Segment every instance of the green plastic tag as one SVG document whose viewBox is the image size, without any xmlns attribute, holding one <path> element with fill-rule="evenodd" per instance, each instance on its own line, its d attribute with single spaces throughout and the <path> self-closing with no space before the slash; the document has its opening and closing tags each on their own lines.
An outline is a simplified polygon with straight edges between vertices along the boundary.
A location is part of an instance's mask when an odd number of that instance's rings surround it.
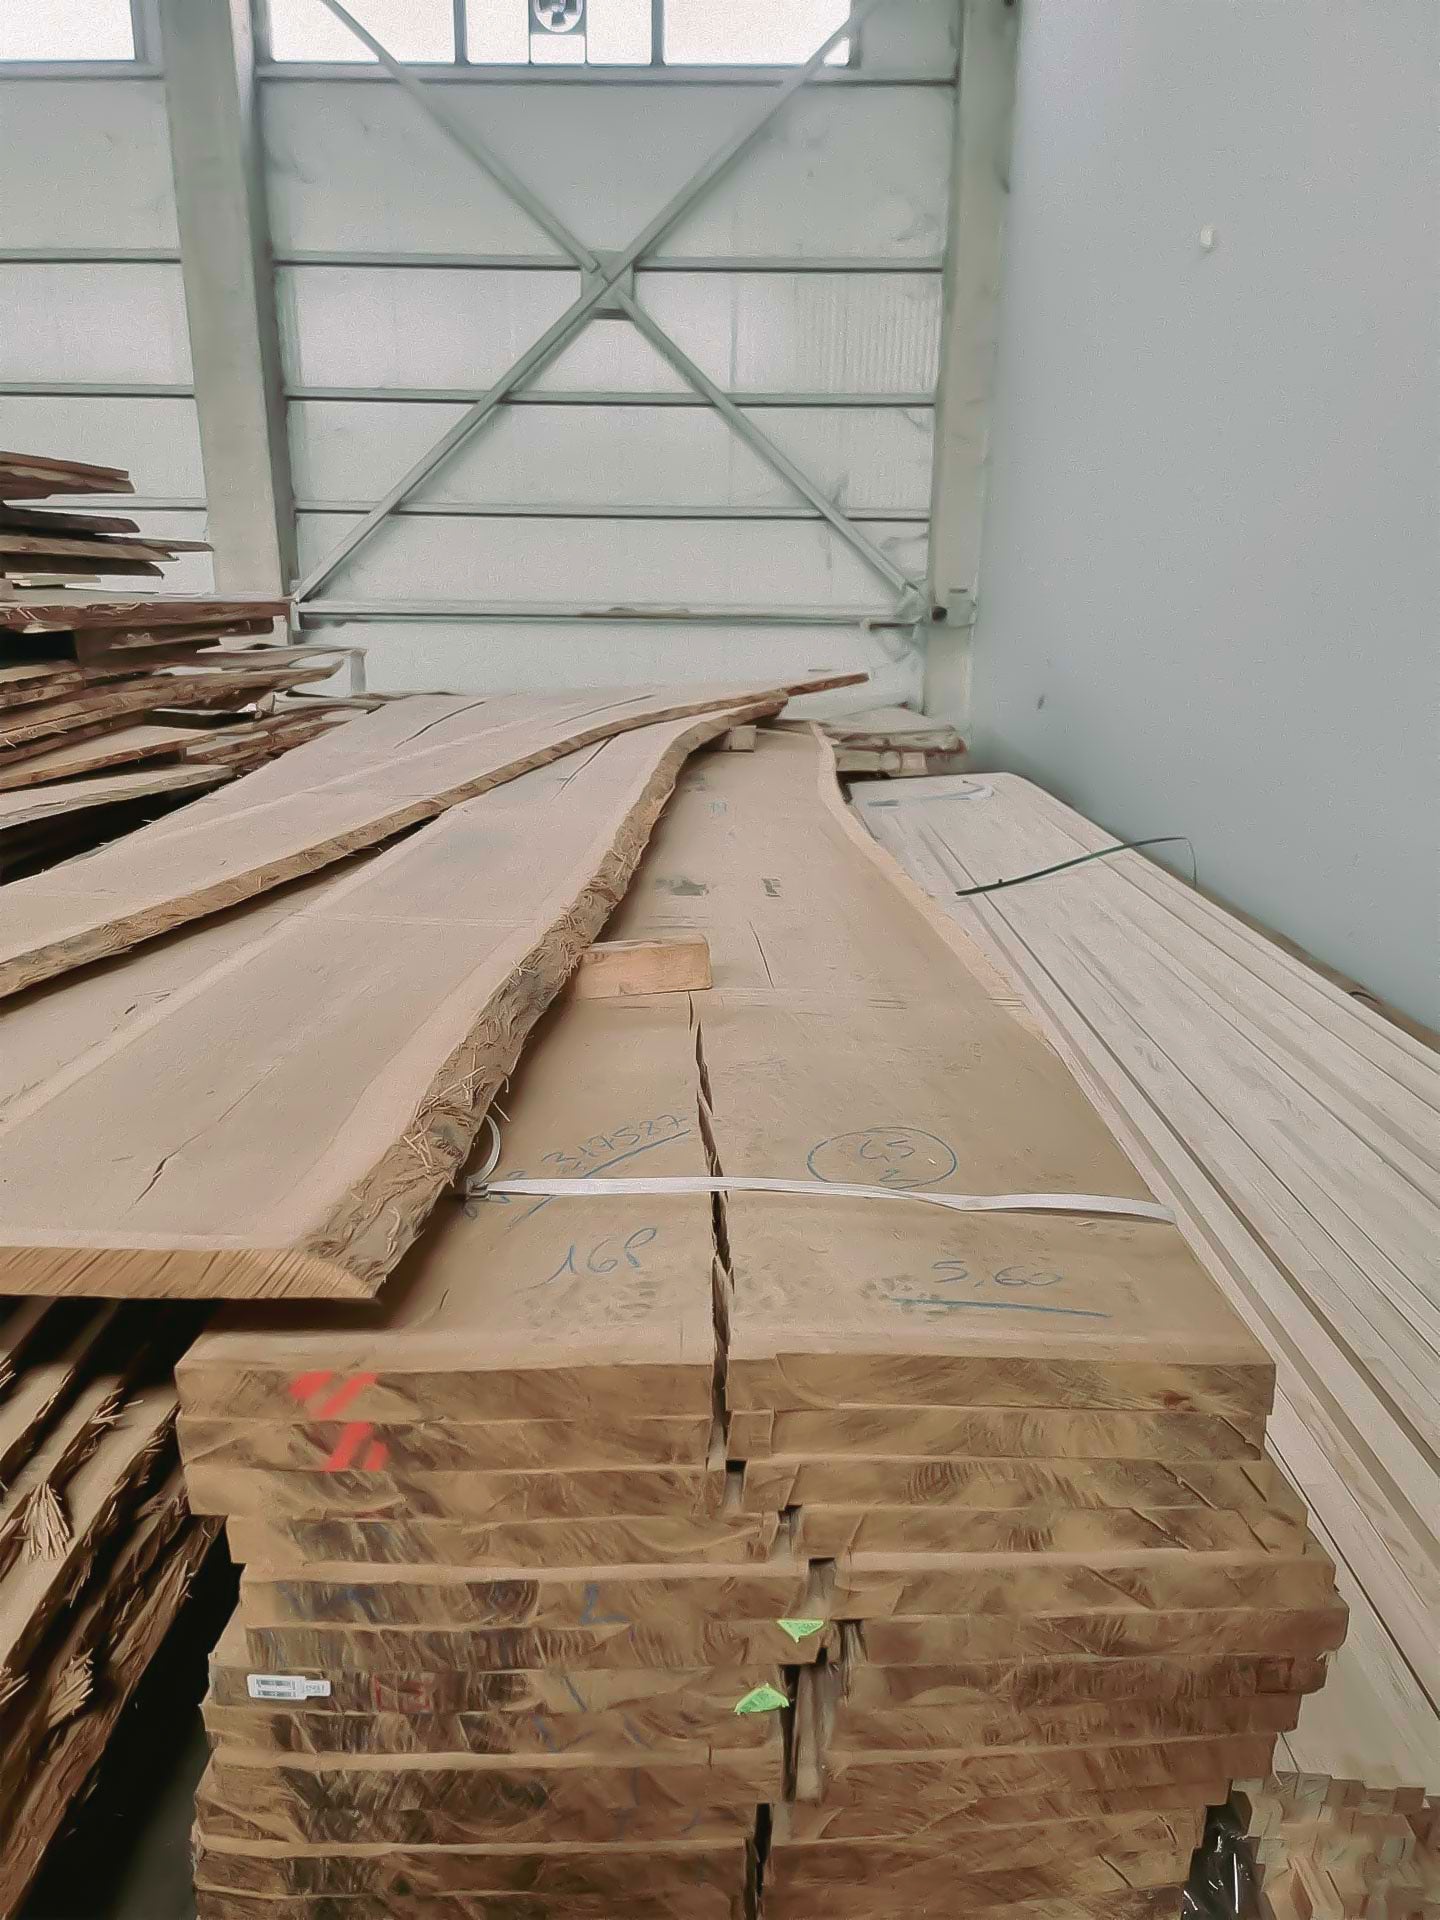
<svg viewBox="0 0 1440 1920">
<path fill-rule="evenodd" d="M 736 1703 L 734 1710 L 737 1715 L 750 1715 L 778 1710 L 789 1706 L 788 1696 L 769 1684 L 763 1684 L 753 1690 Z"/>
<path fill-rule="evenodd" d="M 784 1618 L 777 1620 L 777 1625 L 797 1644 L 806 1638 L 822 1630 L 826 1623 L 823 1619 L 805 1619 Z"/>
</svg>

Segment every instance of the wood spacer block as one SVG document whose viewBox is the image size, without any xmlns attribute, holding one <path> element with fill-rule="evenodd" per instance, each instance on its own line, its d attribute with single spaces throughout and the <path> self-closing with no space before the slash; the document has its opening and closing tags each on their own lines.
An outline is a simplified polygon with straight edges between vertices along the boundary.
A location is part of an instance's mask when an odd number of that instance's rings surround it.
<svg viewBox="0 0 1440 1920">
<path fill-rule="evenodd" d="M 718 741 L 719 750 L 731 752 L 755 752 L 757 744 L 757 728 L 755 724 L 749 723 L 730 728 Z"/>
<path fill-rule="evenodd" d="M 573 990 L 578 998 L 593 999 L 708 989 L 713 985 L 708 942 L 702 935 L 686 935 L 666 940 L 642 940 L 596 943 L 581 955 Z"/>
</svg>

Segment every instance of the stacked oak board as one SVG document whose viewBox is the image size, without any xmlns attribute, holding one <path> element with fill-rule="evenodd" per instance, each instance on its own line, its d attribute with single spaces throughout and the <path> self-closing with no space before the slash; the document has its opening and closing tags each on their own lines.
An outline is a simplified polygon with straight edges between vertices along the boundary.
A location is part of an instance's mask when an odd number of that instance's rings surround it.
<svg viewBox="0 0 1440 1920">
<path fill-rule="evenodd" d="M 0 451 L 0 592 L 53 581 L 95 580 L 103 576 L 160 577 L 161 564 L 184 552 L 208 550 L 204 542 L 142 539 L 136 521 L 111 514 L 93 515 L 35 507 L 30 503 L 56 495 L 127 494 L 135 490 L 125 470 Z"/>
<path fill-rule="evenodd" d="M 959 962 L 948 928 L 847 819 L 818 740 L 762 733 L 758 752 L 692 761 L 607 932 L 622 941 L 705 936 L 716 985 L 706 993 L 560 1001 L 532 1036 L 505 1096 L 498 1187 L 512 1178 L 769 1177 L 801 1182 L 801 1192 L 492 1193 L 443 1203 L 374 1302 L 346 1309 L 231 1309 L 180 1365 L 181 1449 L 196 1510 L 222 1517 L 245 1573 L 240 1611 L 215 1656 L 206 1716 L 215 1750 L 197 1807 L 197 1886 L 201 1920 L 747 1914 L 759 1899 L 771 1920 L 916 1913 L 1097 1920 L 1176 1914 L 1203 1814 L 1237 1776 L 1259 1776 L 1345 1631 L 1330 1565 L 1263 1447 L 1274 1371 L 1167 1221 L 1125 1215 L 1147 1192 L 1054 1055 Z M 1115 1196 L 1123 1211 L 959 1213 L 918 1203 L 913 1192 Z M 882 1191 L 866 1200 L 824 1191 L 850 1182 Z"/>
<path fill-rule="evenodd" d="M 1 1913 L 94 1764 L 111 1722 L 171 1617 L 208 1532 L 182 1532 L 178 1487 L 148 1491 L 150 1448 L 172 1445 L 173 1365 L 193 1324 L 162 1305 L 89 1305 L 93 1297 L 153 1293 L 211 1299 L 227 1248 L 208 1228 L 218 1200 L 272 1229 L 290 1180 L 341 1200 L 324 1242 L 334 1260 L 368 1228 L 368 1293 L 398 1259 L 469 1144 L 522 1039 L 610 913 L 688 751 L 742 719 L 780 710 L 786 689 L 698 688 L 531 701 L 419 700 L 380 710 L 275 765 L 69 869 L 0 892 L 0 934 L 23 945 L 49 911 L 66 934 L 36 985 L 10 982 L 0 1060 L 0 1215 L 8 1239 L 48 1204 L 62 1243 L 85 1220 L 100 1222 L 61 1286 L 52 1267 L 31 1290 L 14 1245 L 0 1261 L 0 1289 L 12 1294 L 9 1390 L 0 1390 L 0 1480 L 19 1473 L 0 1512 L 21 1558 L 63 1561 L 41 1597 L 82 1607 L 53 1660 L 27 1585 L 9 1609 L 17 1625 L 1 1693 L 17 1714 L 16 1751 L 37 1769 L 16 1775 L 15 1852 L 0 1875 Z M 347 1172 L 376 1151 L 393 1176 L 360 1206 Z M 116 1572 L 99 1581 L 91 1506 L 110 1487 L 106 1541 Z M 143 1443 L 130 1444 L 130 1375 L 145 1386 Z M 153 1230 L 154 1219 L 188 1224 L 192 1262 Z M 94 1476 L 130 1465 L 147 1499 L 129 1502 L 130 1482 Z M 126 1252 L 156 1283 L 127 1288 Z M 350 1161 L 335 1151 L 337 1132 L 359 1139 Z M 328 783 L 344 789 L 344 830 Z"/>
<path fill-rule="evenodd" d="M 173 1363 L 194 1329 L 194 1314 L 171 1309 L 164 1318 L 132 1307 L 75 1302 L 0 1302 L 0 1797 L 0 1913 L 13 1915 L 69 1805 L 93 1769 L 114 1722 L 170 1624 L 216 1530 L 213 1522 L 190 1519 L 175 1452 Z"/>
<path fill-rule="evenodd" d="M 1440 1788 L 1440 1057 L 1431 1042 L 1383 1017 L 1360 997 L 1030 783 L 1010 775 L 855 789 L 862 819 L 1008 974 L 1155 1189 L 1174 1206 L 1185 1235 L 1276 1363 L 1279 1383 L 1268 1435 L 1272 1452 L 1307 1503 L 1352 1612 L 1349 1640 L 1325 1694 L 1310 1702 L 1287 1746 L 1287 1766 L 1388 1787 Z M 1085 858 L 1086 864 L 999 891 L 956 900 L 954 890 Z"/>
<path fill-rule="evenodd" d="M 167 598 L 147 601 L 55 597 L 54 589 L 111 575 L 159 576 L 161 563 L 202 543 L 141 541 L 132 520 L 34 507 L 31 502 L 52 494 L 125 493 L 133 490 L 124 471 L 0 452 L 0 876 L 7 878 L 121 832 L 349 718 L 349 710 L 318 699 L 277 709 L 276 697 L 333 674 L 337 658 L 312 650 L 270 645 L 284 601 Z"/>
</svg>

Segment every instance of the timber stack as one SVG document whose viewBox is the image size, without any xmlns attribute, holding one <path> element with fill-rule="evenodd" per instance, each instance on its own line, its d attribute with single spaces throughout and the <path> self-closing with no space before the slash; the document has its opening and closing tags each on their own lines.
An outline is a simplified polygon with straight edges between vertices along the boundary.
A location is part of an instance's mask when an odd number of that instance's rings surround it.
<svg viewBox="0 0 1440 1920">
<path fill-rule="evenodd" d="M 277 697 L 333 675 L 339 658 L 321 651 L 270 644 L 288 606 L 281 600 L 164 597 L 147 600 L 56 598 L 56 588 L 109 576 L 154 577 L 181 552 L 207 550 L 203 542 L 143 539 L 132 519 L 32 507 L 30 502 L 50 495 L 121 494 L 134 490 L 126 472 L 0 451 L 0 869 L 8 878 L 144 821 L 352 717 L 350 709 L 319 698 L 277 707 Z"/>
<path fill-rule="evenodd" d="M 163 1316 L 125 1305 L 29 1300 L 0 1302 L 0 1748 L 0 1828 L 7 1838 L 0 1859 L 0 1914 L 13 1915 L 72 1801 L 99 1760 L 113 1724 L 166 1632 L 218 1531 L 216 1522 L 191 1520 L 176 1453 L 174 1363 L 197 1327 L 195 1312 L 171 1309 Z"/>
<path fill-rule="evenodd" d="M 1440 1041 L 1380 1016 L 1351 981 L 1324 974 L 1265 933 L 1017 775 L 857 786 L 860 817 L 1023 997 L 1246 1325 L 1272 1354 L 1279 1379 L 1267 1434 L 1271 1454 L 1308 1505 L 1317 1535 L 1338 1565 L 1352 1629 L 1325 1691 L 1309 1703 L 1290 1745 L 1289 1768 L 1392 1788 L 1418 1783 L 1440 1792 L 1440 1108 Z M 1047 879 L 956 897 L 1042 869 Z"/>
<path fill-rule="evenodd" d="M 1385 1788 L 1317 1775 L 1286 1774 L 1238 1783 L 1231 1802 L 1246 1835 L 1258 1887 L 1261 1920 L 1431 1920 L 1440 1907 L 1440 1799 L 1419 1787 Z"/>
<path fill-rule="evenodd" d="M 1261 1776 L 1346 1630 L 1331 1563 L 1264 1447 L 1275 1370 L 1043 1039 L 841 806 L 829 750 L 817 737 L 761 733 L 755 751 L 684 759 L 707 737 L 780 706 L 755 691 L 701 722 L 671 717 L 497 783 L 370 859 L 295 772 L 389 742 L 345 789 L 389 822 L 397 796 L 447 797 L 542 723 L 452 714 L 396 768 L 400 702 L 202 805 L 290 776 L 304 816 L 269 807 L 266 831 L 337 865 L 306 901 L 256 902 L 178 943 L 136 953 L 53 993 L 82 1013 L 14 1132 L 12 1164 L 67 1176 L 135 1081 L 167 1085 L 168 1119 L 141 1118 L 133 1159 L 61 1212 L 51 1191 L 5 1219 L 9 1284 L 60 1292 L 99 1265 L 115 1292 L 238 1296 L 179 1364 L 180 1442 L 192 1507 L 224 1523 L 244 1577 L 239 1611 L 214 1656 L 196 1842 L 201 1920 L 354 1920 L 483 1912 L 517 1920 L 876 1917 L 906 1911 L 1028 1920 L 1171 1920 L 1205 1813 L 1235 1779 Z M 634 954 L 705 941 L 715 985 L 671 992 L 560 993 L 601 926 Z M 280 1022 L 227 1063 L 233 1100 L 198 1142 L 193 1117 L 216 1073 L 176 1041 L 249 1026 L 237 990 Z M 41 903 L 0 963 L 0 982 L 56 973 L 76 930 Z M 177 1001 L 120 1052 L 65 1056 L 145 990 Z M 83 940 L 125 944 L 135 925 L 98 889 Z M 175 926 L 188 880 L 171 870 L 150 911 Z M 229 955 L 264 913 L 259 960 L 238 974 Z"/>
<path fill-rule="evenodd" d="M 612 914 L 688 753 L 732 728 L 781 711 L 788 687 L 714 686 L 495 700 L 443 698 L 391 702 L 87 858 L 1 889 L 0 1286 L 8 1296 L 0 1389 L 0 1724 L 12 1736 L 0 1794 L 13 1844 L 0 1871 L 0 1913 L 11 1913 L 167 1625 L 218 1522 L 188 1517 L 207 1496 L 202 1462 L 183 1489 L 175 1462 L 175 1364 L 197 1328 L 191 1300 L 291 1296 L 323 1323 L 325 1298 L 366 1302 L 378 1293 L 445 1192 L 528 1035 Z M 764 1529 L 732 1511 L 731 1477 L 714 1455 L 714 1364 L 708 1310 L 676 1366 L 681 1413 L 643 1423 L 630 1462 L 655 1438 L 657 1500 L 678 1486 L 708 1511 L 716 1478 L 726 1491 L 713 1525 L 651 1547 L 643 1519 L 619 1558 L 648 1566 L 667 1553 L 691 1566 L 728 1530 L 735 1560 Z M 780 1788 L 783 1739 L 774 1711 L 762 1725 L 737 1716 L 728 1791 L 752 1807 Z M 747 1590 L 757 1635 L 732 1635 L 734 1668 L 778 1679 L 785 1636 L 770 1616 L 804 1597 L 771 1576 Z M 483 1676 L 453 1710 L 473 1714 L 492 1688 L 505 1693 L 516 1659 L 495 1636 L 477 1653 Z M 381 1462 L 333 1400 L 342 1383 L 310 1409 L 366 1472 Z M 414 1445 L 448 1483 L 447 1429 L 425 1420 Z M 578 1596 L 563 1584 L 535 1609 L 539 1635 Z M 426 1546 L 436 1565 L 485 1562 L 487 1547 Z M 454 1718 L 435 1728 L 440 1751 L 469 1752 Z M 604 995 L 614 966 L 590 965 L 587 991 Z M 607 1549 L 580 1541 L 556 1563 L 579 1564 Z M 709 1626 L 685 1647 L 692 1668 L 703 1664 Z M 670 1718 L 693 1728 L 695 1709 L 678 1699 Z M 570 1402 L 548 1413 L 549 1434 L 571 1414 Z"/>
</svg>

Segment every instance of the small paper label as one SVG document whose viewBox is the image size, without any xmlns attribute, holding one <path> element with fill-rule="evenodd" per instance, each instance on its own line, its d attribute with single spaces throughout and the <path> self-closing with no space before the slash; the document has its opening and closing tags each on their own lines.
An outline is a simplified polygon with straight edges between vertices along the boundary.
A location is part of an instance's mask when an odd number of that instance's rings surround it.
<svg viewBox="0 0 1440 1920">
<path fill-rule="evenodd" d="M 823 1619 L 808 1619 L 782 1618 L 777 1621 L 777 1625 L 797 1644 L 806 1638 L 822 1630 L 826 1623 Z"/>
<path fill-rule="evenodd" d="M 737 1715 L 752 1715 L 774 1711 L 789 1707 L 788 1696 L 769 1684 L 763 1684 L 753 1690 L 736 1703 L 734 1711 Z"/>
<path fill-rule="evenodd" d="M 297 1676 L 253 1674 L 247 1676 L 247 1692 L 252 1699 L 263 1701 L 297 1702 L 312 1698 L 328 1698 L 331 1694 L 331 1683 L 327 1680 Z"/>
</svg>

